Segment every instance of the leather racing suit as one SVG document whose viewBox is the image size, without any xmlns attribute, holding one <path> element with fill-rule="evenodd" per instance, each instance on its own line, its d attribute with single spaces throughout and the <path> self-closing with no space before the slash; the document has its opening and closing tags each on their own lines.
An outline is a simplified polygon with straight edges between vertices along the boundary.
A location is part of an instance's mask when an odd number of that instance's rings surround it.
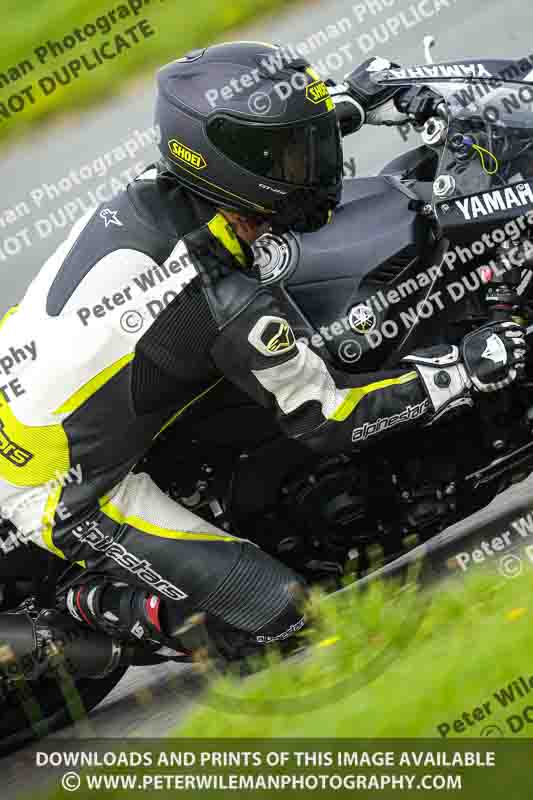
<svg viewBox="0 0 533 800">
<path fill-rule="evenodd" d="M 13 522 L 21 536 L 63 559 L 150 593 L 151 634 L 160 629 L 159 604 L 165 601 L 183 615 L 200 609 L 261 642 L 286 637 L 304 624 L 297 591 L 302 581 L 290 570 L 253 545 L 209 524 L 166 496 L 146 474 L 131 472 L 161 430 L 209 393 L 222 380 L 230 380 L 259 403 L 272 410 L 284 432 L 323 453 L 350 450 L 370 427 L 379 436 L 438 410 L 413 364 L 373 374 L 346 374 L 332 367 L 313 347 L 296 340 L 291 325 L 293 313 L 254 273 L 252 250 L 236 236 L 223 215 L 205 201 L 159 179 L 155 166 L 138 177 L 119 196 L 83 217 L 33 280 L 20 304 L 5 315 L 0 327 L 0 364 L 17 382 L 18 392 L 0 407 L 0 500 L 3 514 Z M 86 622 L 88 613 L 73 597 L 68 608 L 73 616 Z"/>
</svg>

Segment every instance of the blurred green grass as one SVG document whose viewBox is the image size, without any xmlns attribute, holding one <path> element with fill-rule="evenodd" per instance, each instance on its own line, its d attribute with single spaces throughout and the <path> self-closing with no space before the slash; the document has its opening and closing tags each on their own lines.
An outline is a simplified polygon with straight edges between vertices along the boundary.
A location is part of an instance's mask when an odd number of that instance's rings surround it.
<svg viewBox="0 0 533 800">
<path fill-rule="evenodd" d="M 34 105 L 27 102 L 23 110 L 7 119 L 0 117 L 0 141 L 26 133 L 36 123 L 62 111 L 72 111 L 108 97 L 120 90 L 126 81 L 183 55 L 189 50 L 206 45 L 259 15 L 272 14 L 282 6 L 294 4 L 295 0 L 197 0 L 188 4 L 180 0 L 148 0 L 138 15 L 118 20 L 108 34 L 100 33 L 41 66 L 33 50 L 49 40 L 61 40 L 76 28 L 95 21 L 98 17 L 127 4 L 126 0 L 49 0 L 45 3 L 34 0 L 3 0 L 4 35 L 0 63 L 0 74 L 28 59 L 35 68 L 19 80 L 0 89 L 0 103 L 6 103 L 9 97 L 30 84 L 36 87 L 39 79 L 85 52 L 89 58 L 91 50 L 142 19 L 147 19 L 155 34 L 119 54 L 115 59 L 106 61 L 91 71 L 82 70 L 79 77 L 66 86 L 60 85 L 48 97 L 36 88 Z"/>
<path fill-rule="evenodd" d="M 532 573 L 513 580 L 481 574 L 424 595 L 413 589 L 377 585 L 364 595 L 350 594 L 326 613 L 310 635 L 315 647 L 307 658 L 292 663 L 271 659 L 270 669 L 244 680 L 226 677 L 215 682 L 197 710 L 171 735 L 181 737 L 285 737 L 414 738 L 439 737 L 438 725 L 450 724 L 450 736 L 479 737 L 485 725 L 497 725 L 508 737 L 513 735 L 506 720 L 532 702 L 533 692 L 504 709 L 492 695 L 520 676 L 533 676 Z M 491 715 L 453 734 L 453 721 L 491 700 Z M 337 686 L 331 703 L 320 705 L 326 687 Z M 278 704 L 279 713 L 264 713 L 261 703 Z M 533 735 L 527 723 L 518 734 L 525 737 Z M 376 669 L 382 652 L 389 653 L 381 669 Z"/>
</svg>

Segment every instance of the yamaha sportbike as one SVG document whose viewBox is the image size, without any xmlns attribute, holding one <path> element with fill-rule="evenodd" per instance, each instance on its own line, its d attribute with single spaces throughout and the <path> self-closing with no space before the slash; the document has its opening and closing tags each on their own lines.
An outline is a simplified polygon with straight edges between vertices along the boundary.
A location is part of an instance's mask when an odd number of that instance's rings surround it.
<svg viewBox="0 0 533 800">
<path fill-rule="evenodd" d="M 436 97 L 430 117 L 416 122 L 423 144 L 389 163 L 377 177 L 346 180 L 342 204 L 332 224 L 312 235 L 263 236 L 256 244 L 256 265 L 260 279 L 292 307 L 295 332 L 344 372 L 367 372 L 390 367 L 416 348 L 441 342 L 456 344 L 471 330 L 495 319 L 520 319 L 526 326 L 533 310 L 531 227 L 533 223 L 533 86 L 529 81 L 531 63 L 469 60 L 374 72 L 373 79 L 386 85 L 423 86 Z M 257 405 L 225 379 L 199 404 L 187 409 L 187 423 L 168 427 L 139 465 L 174 499 L 208 521 L 246 537 L 315 583 L 335 591 L 349 573 L 357 578 L 372 569 L 376 552 L 393 565 L 409 548 L 438 541 L 438 533 L 483 507 L 508 486 L 527 477 L 533 469 L 533 409 L 531 398 L 533 367 L 529 363 L 526 377 L 505 390 L 479 397 L 473 409 L 460 409 L 433 426 L 405 426 L 388 417 L 353 431 L 353 452 L 323 458 L 284 436 L 269 411 Z M 0 701 L 0 740 L 8 748 L 69 722 L 73 708 L 62 683 L 48 677 L 16 687 L 4 673 Z M 81 570 L 29 545 L 5 550 L 0 565 L 2 611 L 12 608 L 31 595 L 42 608 L 54 607 Z M 124 664 L 105 678 L 75 679 L 72 684 L 87 711 L 94 707 L 119 681 L 128 665 Z M 185 659 L 175 652 L 155 653 L 140 642 L 130 648 L 128 664 L 150 664 Z M 4 523 L 4 543 L 14 535 Z M 394 426 L 392 437 L 378 436 Z M 419 409 L 407 412 L 415 419 Z"/>
</svg>

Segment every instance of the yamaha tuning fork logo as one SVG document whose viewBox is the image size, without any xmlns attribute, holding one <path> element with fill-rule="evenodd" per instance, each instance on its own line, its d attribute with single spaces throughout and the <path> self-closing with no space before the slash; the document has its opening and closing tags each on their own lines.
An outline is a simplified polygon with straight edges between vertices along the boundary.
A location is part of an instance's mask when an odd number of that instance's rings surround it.
<svg viewBox="0 0 533 800">
<path fill-rule="evenodd" d="M 353 331 L 361 335 L 367 334 L 373 331 L 376 327 L 377 323 L 377 319 L 375 314 L 371 308 L 362 303 L 351 308 L 348 315 L 348 321 L 350 326 Z"/>
</svg>

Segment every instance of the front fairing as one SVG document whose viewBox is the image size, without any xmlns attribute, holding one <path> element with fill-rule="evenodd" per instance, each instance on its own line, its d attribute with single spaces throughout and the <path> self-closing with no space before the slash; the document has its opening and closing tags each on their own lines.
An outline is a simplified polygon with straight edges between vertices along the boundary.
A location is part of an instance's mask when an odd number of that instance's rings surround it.
<svg viewBox="0 0 533 800">
<path fill-rule="evenodd" d="M 533 209 L 533 85 L 510 82 L 496 88 L 486 87 L 482 96 L 478 95 L 475 85 L 465 85 L 460 92 L 454 87 L 440 87 L 445 97 L 448 115 L 448 125 L 445 142 L 441 150 L 438 169 L 433 186 L 433 207 L 442 226 L 450 226 L 455 218 L 461 223 L 469 223 L 490 226 Z"/>
<path fill-rule="evenodd" d="M 433 65 L 402 70 L 387 70 L 374 76 L 376 81 L 389 85 L 394 84 L 401 86 L 425 85 L 442 98 L 441 117 L 446 120 L 441 138 L 430 145 L 439 153 L 439 162 L 433 186 L 432 204 L 439 226 L 445 230 L 472 225 L 476 230 L 480 227 L 491 227 L 507 219 L 531 212 L 533 218 L 533 84 L 529 81 L 504 81 L 497 77 L 486 77 L 482 74 L 489 71 L 480 65 L 472 68 L 474 76 L 441 80 L 427 75 L 414 78 L 418 70 L 445 72 L 460 68 L 447 65 Z M 410 78 L 400 79 L 403 74 L 410 74 Z"/>
</svg>

